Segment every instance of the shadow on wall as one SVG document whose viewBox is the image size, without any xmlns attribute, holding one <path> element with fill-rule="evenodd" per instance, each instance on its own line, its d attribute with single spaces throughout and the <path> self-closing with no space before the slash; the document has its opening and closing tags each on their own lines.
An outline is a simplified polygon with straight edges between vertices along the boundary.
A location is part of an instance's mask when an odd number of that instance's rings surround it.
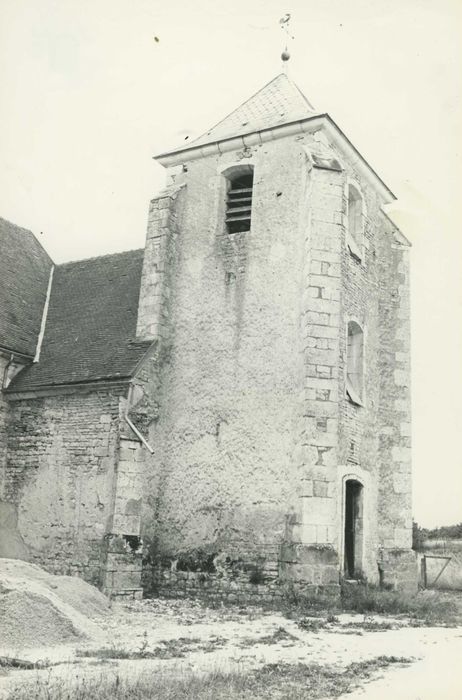
<svg viewBox="0 0 462 700">
<path fill-rule="evenodd" d="M 14 504 L 0 501 L 0 558 L 20 559 L 26 561 L 30 561 L 30 556 L 27 548 L 18 530 L 17 524 L 18 520 L 16 507 Z"/>
</svg>

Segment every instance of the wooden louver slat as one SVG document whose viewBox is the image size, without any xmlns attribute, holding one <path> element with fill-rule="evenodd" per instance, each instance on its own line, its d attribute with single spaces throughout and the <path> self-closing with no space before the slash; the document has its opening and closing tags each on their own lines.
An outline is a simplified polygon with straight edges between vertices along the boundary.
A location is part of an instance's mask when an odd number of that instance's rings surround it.
<svg viewBox="0 0 462 700">
<path fill-rule="evenodd" d="M 226 216 L 225 220 L 227 227 L 229 233 L 234 233 L 250 230 L 252 199 L 252 186 L 243 188 L 243 184 L 249 184 L 253 185 L 253 177 L 245 177 L 246 183 L 242 182 L 242 178 L 238 181 L 232 182 L 228 191 L 227 201 Z"/>
</svg>

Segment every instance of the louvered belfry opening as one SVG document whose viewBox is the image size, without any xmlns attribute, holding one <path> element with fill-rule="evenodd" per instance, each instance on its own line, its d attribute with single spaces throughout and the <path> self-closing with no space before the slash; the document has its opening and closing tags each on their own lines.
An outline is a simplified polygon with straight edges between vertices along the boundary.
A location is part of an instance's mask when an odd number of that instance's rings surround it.
<svg viewBox="0 0 462 700">
<path fill-rule="evenodd" d="M 253 176 L 253 171 L 243 174 L 236 175 L 228 180 L 227 206 L 226 209 L 226 224 L 228 233 L 236 233 L 250 230 L 252 202 Z"/>
</svg>

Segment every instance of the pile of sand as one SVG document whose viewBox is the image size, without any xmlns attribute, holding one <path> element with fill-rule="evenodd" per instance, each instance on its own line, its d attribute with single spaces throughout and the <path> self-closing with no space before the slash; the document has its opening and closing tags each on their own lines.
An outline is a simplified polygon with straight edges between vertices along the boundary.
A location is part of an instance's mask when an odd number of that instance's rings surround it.
<svg viewBox="0 0 462 700">
<path fill-rule="evenodd" d="M 97 640 L 103 635 L 95 619 L 107 614 L 109 607 L 108 599 L 95 588 L 77 577 L 57 576 L 49 574 L 39 567 L 19 560 L 7 559 L 0 559 L 0 648 L 20 648 L 24 647 L 51 646 L 87 638 Z"/>
</svg>

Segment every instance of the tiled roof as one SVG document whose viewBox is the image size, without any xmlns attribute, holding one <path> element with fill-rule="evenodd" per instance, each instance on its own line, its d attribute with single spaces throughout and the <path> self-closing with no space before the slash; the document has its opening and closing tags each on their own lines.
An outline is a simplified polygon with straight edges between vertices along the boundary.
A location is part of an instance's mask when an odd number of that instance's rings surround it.
<svg viewBox="0 0 462 700">
<path fill-rule="evenodd" d="M 39 333 L 52 262 L 48 255 L 31 231 L 19 227 L 0 217 L 0 346 L 29 356 L 34 356 Z"/>
<path fill-rule="evenodd" d="M 222 120 L 201 136 L 185 145 L 170 152 L 180 151 L 231 137 L 253 132 L 290 122 L 315 116 L 318 114 L 299 89 L 285 74 L 280 74 L 272 80 Z"/>
<path fill-rule="evenodd" d="M 39 362 L 23 370 L 13 381 L 7 390 L 12 392 L 33 390 L 37 388 L 107 379 L 125 378 L 130 376 L 149 346 L 150 342 L 137 342 L 135 338 L 143 254 L 142 249 L 59 265 L 55 269 L 45 330 Z"/>
</svg>

